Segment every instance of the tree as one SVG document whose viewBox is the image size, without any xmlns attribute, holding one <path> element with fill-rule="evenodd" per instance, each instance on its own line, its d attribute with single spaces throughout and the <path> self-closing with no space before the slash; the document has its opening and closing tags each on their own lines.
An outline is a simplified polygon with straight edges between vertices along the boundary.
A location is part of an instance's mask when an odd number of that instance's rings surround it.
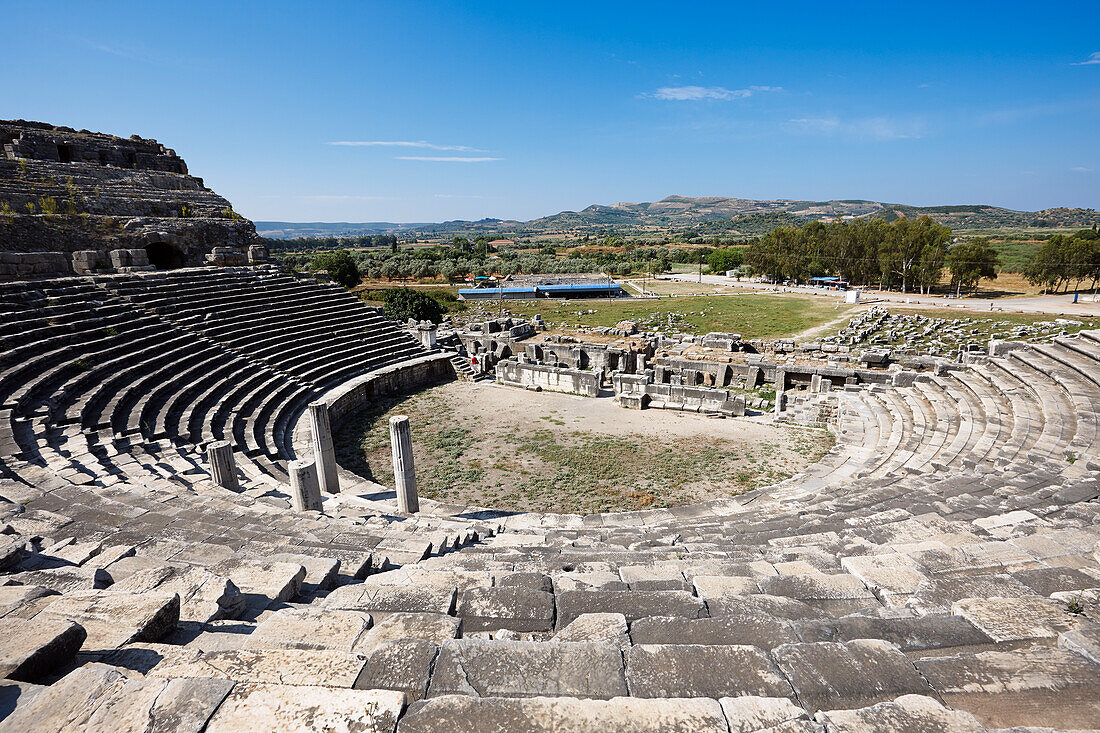
<svg viewBox="0 0 1100 733">
<path fill-rule="evenodd" d="M 310 267 L 314 271 L 326 270 L 331 279 L 338 284 L 346 288 L 350 288 L 360 283 L 362 278 L 355 260 L 347 250 L 338 250 L 334 252 L 321 253 L 313 257 Z"/>
<path fill-rule="evenodd" d="M 956 295 L 961 294 L 961 288 L 965 286 L 973 290 L 980 279 L 996 279 L 999 262 L 998 253 L 989 243 L 989 239 L 983 237 L 974 239 L 967 243 L 956 244 L 946 254 L 946 264 L 950 271 L 952 284 L 956 286 Z"/>
<path fill-rule="evenodd" d="M 744 253 L 742 248 L 732 247 L 722 247 L 711 252 L 707 258 L 707 264 L 711 272 L 718 272 L 723 273 L 727 271 L 736 269 L 742 265 L 744 261 Z"/>
<path fill-rule="evenodd" d="M 402 322 L 412 319 L 419 322 L 426 320 L 435 323 L 441 323 L 445 311 L 439 302 L 426 293 L 404 287 L 390 290 L 383 295 L 383 311 L 386 317 L 395 321 Z"/>
</svg>

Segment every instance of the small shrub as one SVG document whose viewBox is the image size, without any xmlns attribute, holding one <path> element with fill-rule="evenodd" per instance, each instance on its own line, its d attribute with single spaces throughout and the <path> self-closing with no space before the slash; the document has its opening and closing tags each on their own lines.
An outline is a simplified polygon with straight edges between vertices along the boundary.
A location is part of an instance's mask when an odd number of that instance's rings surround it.
<svg viewBox="0 0 1100 733">
<path fill-rule="evenodd" d="M 344 250 L 318 254 L 313 259 L 310 265 L 312 271 L 327 271 L 331 279 L 338 284 L 346 288 L 350 288 L 360 283 L 362 279 L 357 263 L 348 251 Z"/>
<path fill-rule="evenodd" d="M 104 334 L 109 337 L 117 336 L 119 333 L 117 329 L 113 327 L 109 327 L 104 330 Z"/>
<path fill-rule="evenodd" d="M 1067 604 L 1066 609 L 1068 612 L 1076 615 L 1080 615 L 1084 614 L 1084 608 L 1079 599 L 1073 599 Z"/>
</svg>

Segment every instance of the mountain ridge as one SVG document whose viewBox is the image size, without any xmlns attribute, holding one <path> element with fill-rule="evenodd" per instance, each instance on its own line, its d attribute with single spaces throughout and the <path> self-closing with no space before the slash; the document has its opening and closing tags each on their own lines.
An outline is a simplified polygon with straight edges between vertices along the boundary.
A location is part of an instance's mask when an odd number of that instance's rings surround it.
<svg viewBox="0 0 1100 733">
<path fill-rule="evenodd" d="M 671 195 L 655 202 L 618 202 L 611 204 L 592 204 L 578 211 L 565 210 L 555 214 L 526 221 L 486 218 L 474 221 L 456 220 L 434 223 L 352 222 L 254 222 L 262 236 L 277 238 L 308 236 L 348 236 L 366 234 L 405 233 L 409 234 L 488 233 L 523 235 L 566 233 L 611 229 L 618 231 L 704 227 L 708 230 L 759 235 L 760 224 L 773 219 L 785 223 L 804 221 L 879 217 L 889 220 L 927 215 L 954 229 L 1022 227 L 1086 227 L 1100 224 L 1100 214 L 1091 209 L 1057 207 L 1035 211 L 1021 211 L 985 204 L 946 205 L 922 207 L 860 199 L 839 199 L 824 201 L 789 199 L 764 200 L 716 196 L 695 197 Z M 766 217 L 762 220 L 760 215 L 787 215 Z"/>
</svg>

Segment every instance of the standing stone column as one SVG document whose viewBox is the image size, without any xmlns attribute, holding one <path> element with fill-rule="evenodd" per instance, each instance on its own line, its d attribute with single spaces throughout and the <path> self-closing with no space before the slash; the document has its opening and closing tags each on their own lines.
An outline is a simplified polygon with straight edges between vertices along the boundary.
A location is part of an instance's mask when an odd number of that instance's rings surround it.
<svg viewBox="0 0 1100 733">
<path fill-rule="evenodd" d="M 786 383 L 786 371 L 783 369 L 776 369 L 775 376 L 775 389 L 776 393 L 775 400 L 775 415 L 785 411 L 786 403 L 785 387 Z"/>
<path fill-rule="evenodd" d="M 312 436 L 314 460 L 316 464 L 320 487 L 324 492 L 332 494 L 339 493 L 339 482 L 337 466 L 331 432 L 329 416 L 327 405 L 324 401 L 309 403 L 309 414 Z"/>
<path fill-rule="evenodd" d="M 289 462 L 288 467 L 291 486 L 291 497 L 292 505 L 295 511 L 322 511 L 322 502 L 318 474 L 314 460 L 298 460 Z"/>
<path fill-rule="evenodd" d="M 410 424 L 407 416 L 402 415 L 390 417 L 391 449 L 394 469 L 396 493 L 399 509 L 405 513 L 415 513 L 419 511 L 419 507 L 415 471 L 413 459 Z"/>
<path fill-rule="evenodd" d="M 218 441 L 211 444 L 208 449 L 208 459 L 212 480 L 216 484 L 232 491 L 239 491 L 239 485 L 237 479 L 236 468 L 231 443 L 227 441 Z"/>
</svg>

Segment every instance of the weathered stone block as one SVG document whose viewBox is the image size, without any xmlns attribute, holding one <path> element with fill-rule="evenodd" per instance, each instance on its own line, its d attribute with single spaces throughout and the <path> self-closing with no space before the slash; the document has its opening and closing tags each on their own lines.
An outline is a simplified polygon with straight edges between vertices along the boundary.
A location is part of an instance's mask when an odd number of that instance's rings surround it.
<svg viewBox="0 0 1100 733">
<path fill-rule="evenodd" d="M 436 661 L 428 693 L 431 697 L 450 694 L 462 694 L 483 697 L 504 696 L 513 697 L 563 696 L 606 699 L 627 694 L 622 658 L 617 647 L 605 644 L 483 641 L 470 639 L 459 639 L 445 642 Z"/>
</svg>

